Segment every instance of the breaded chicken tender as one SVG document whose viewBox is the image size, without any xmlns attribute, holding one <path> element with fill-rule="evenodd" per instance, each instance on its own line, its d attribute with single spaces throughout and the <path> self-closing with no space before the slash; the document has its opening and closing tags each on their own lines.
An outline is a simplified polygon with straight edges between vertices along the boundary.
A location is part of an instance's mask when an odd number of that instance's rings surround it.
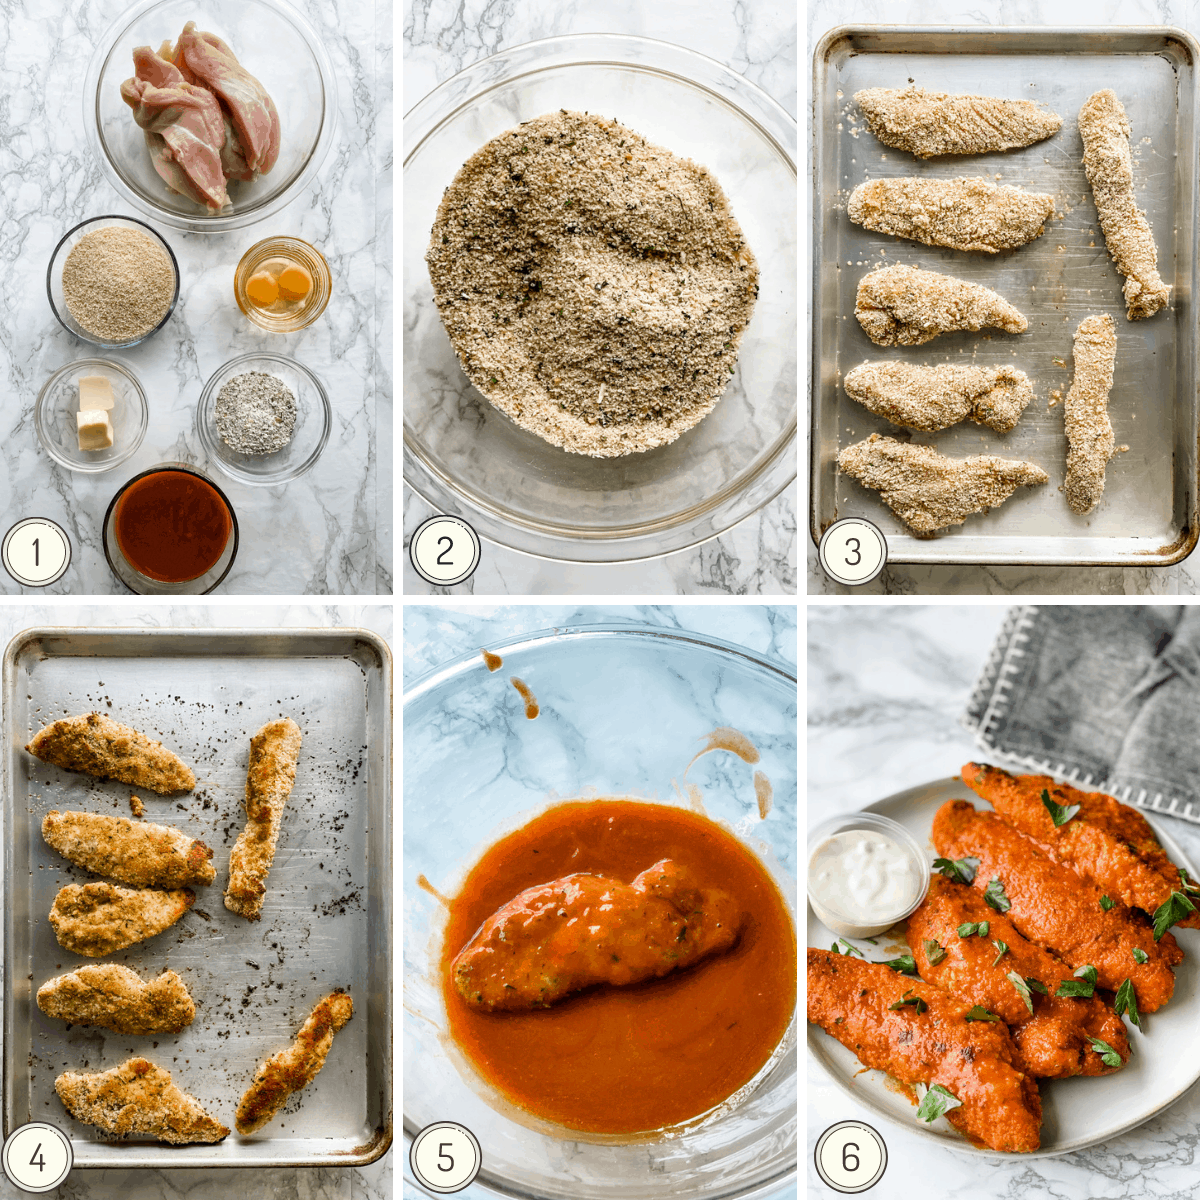
<svg viewBox="0 0 1200 1200">
<path fill-rule="evenodd" d="M 110 778 L 162 794 L 192 790 L 195 784 L 195 775 L 176 755 L 132 728 L 118 723 L 99 712 L 58 720 L 38 732 L 25 749 L 41 760 L 63 768 L 87 773 L 102 778 Z"/>
<path fill-rule="evenodd" d="M 1085 515 L 1097 505 L 1104 491 L 1106 463 L 1115 455 L 1115 437 L 1108 411 L 1108 401 L 1115 365 L 1116 340 L 1113 319 L 1106 314 L 1089 316 L 1079 323 L 1074 338 L 1074 376 L 1064 407 L 1064 421 L 1068 444 L 1065 493 L 1069 505 L 1076 514 Z"/>
<path fill-rule="evenodd" d="M 99 814 L 75 811 L 61 813 L 52 809 L 43 820 L 42 831 L 45 841 L 66 858 L 96 873 L 133 886 L 174 888 L 194 883 L 207 884 L 214 880 L 213 851 L 202 842 L 191 838 L 171 827 Z"/>
<path fill-rule="evenodd" d="M 853 222 L 871 230 L 932 245 L 960 250 L 993 253 L 1022 246 L 1040 235 L 1053 211 L 1052 195 L 1028 192 L 1013 186 L 997 186 L 979 178 L 942 179 L 919 177 L 903 177 L 868 181 L 857 186 L 850 195 L 846 211 Z"/>
<path fill-rule="evenodd" d="M 1022 333 L 1029 327 L 1026 318 L 1013 306 L 992 290 L 942 274 L 897 264 L 871 272 L 858 281 L 855 315 L 868 338 L 880 346 L 925 344 L 942 333 L 996 327 L 1010 333 Z"/>
<path fill-rule="evenodd" d="M 177 1033 L 194 1021 L 195 1005 L 183 981 L 174 971 L 168 970 L 145 982 L 132 970 L 115 962 L 84 966 L 47 981 L 38 989 L 36 998 L 39 1009 L 47 1015 L 73 1024 L 106 1028 L 121 1034 L 144 1036 L 159 1033 Z"/>
<path fill-rule="evenodd" d="M 291 1094 L 306 1087 L 323 1067 L 335 1035 L 353 1016 L 353 1004 L 350 995 L 338 989 L 318 1002 L 302 1026 L 291 1045 L 260 1064 L 252 1082 L 240 1101 L 236 1116 L 236 1129 L 243 1135 L 254 1133 L 272 1119 Z"/>
<path fill-rule="evenodd" d="M 68 885 L 58 892 L 49 916 L 57 940 L 63 948 L 90 958 L 97 958 L 157 935 L 175 923 L 194 904 L 195 894 L 188 888 L 165 891 L 154 889 L 132 889 L 104 882 Z"/>
<path fill-rule="evenodd" d="M 927 366 L 900 361 L 864 362 L 847 373 L 843 383 L 847 394 L 855 401 L 894 424 L 923 431 L 940 431 L 968 418 L 1002 433 L 1012 430 L 1034 395 L 1027 374 L 1011 366 L 988 368 L 947 364 Z"/>
<path fill-rule="evenodd" d="M 1048 482 L 1048 474 L 1033 463 L 985 454 L 959 459 L 945 457 L 929 447 L 902 442 L 873 433 L 868 439 L 843 449 L 838 456 L 838 467 L 865 487 L 878 491 L 881 498 L 910 529 L 922 536 L 962 523 L 973 514 L 984 513 L 1006 501 L 1019 486 L 1035 486 Z"/>
<path fill-rule="evenodd" d="M 195 1098 L 184 1092 L 172 1082 L 170 1073 L 144 1058 L 134 1057 L 107 1071 L 91 1074 L 67 1072 L 56 1078 L 55 1089 L 66 1110 L 77 1120 L 114 1135 L 139 1135 L 174 1144 L 221 1142 L 231 1131 L 208 1114 Z"/>
<path fill-rule="evenodd" d="M 225 907 L 251 920 L 260 920 L 267 879 L 273 860 L 285 803 L 293 788 L 301 740 L 300 728 L 291 719 L 286 718 L 266 724 L 252 737 L 245 797 L 247 823 L 231 852 L 229 879 L 225 893 Z"/>
<path fill-rule="evenodd" d="M 1062 118 L 1029 100 L 1008 100 L 972 94 L 946 94 L 911 85 L 903 89 L 873 88 L 858 91 L 854 97 L 875 136 L 885 145 L 910 152 L 918 158 L 989 153 L 1027 146 L 1056 134 L 1062 125 Z"/>
</svg>

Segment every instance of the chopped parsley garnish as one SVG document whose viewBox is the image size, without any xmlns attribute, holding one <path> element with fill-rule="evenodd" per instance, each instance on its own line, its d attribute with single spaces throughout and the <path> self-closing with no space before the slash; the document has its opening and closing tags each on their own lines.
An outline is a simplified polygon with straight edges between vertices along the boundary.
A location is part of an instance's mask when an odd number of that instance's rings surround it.
<svg viewBox="0 0 1200 1200">
<path fill-rule="evenodd" d="M 1044 983 L 1034 978 L 1027 977 L 1025 981 L 1032 990 L 1044 995 L 1049 995 L 1048 989 Z"/>
<path fill-rule="evenodd" d="M 959 938 L 965 938 L 974 935 L 982 937 L 986 937 L 989 931 L 989 921 L 984 921 L 975 923 L 963 923 L 958 926 L 957 931 Z"/>
<path fill-rule="evenodd" d="M 965 1021 L 977 1021 L 998 1022 L 1002 1019 L 997 1015 L 984 1008 L 980 1005 L 974 1005 L 964 1016 Z"/>
<path fill-rule="evenodd" d="M 1196 907 L 1187 896 L 1178 891 L 1172 890 L 1169 899 L 1158 908 L 1153 915 L 1154 927 L 1154 940 L 1158 941 L 1170 926 L 1175 924 L 1182 920 L 1191 912 L 1195 911 Z"/>
<path fill-rule="evenodd" d="M 1107 912 L 1114 907 L 1114 901 L 1106 895 L 1102 895 L 1099 902 L 1102 909 Z"/>
<path fill-rule="evenodd" d="M 923 948 L 928 959 L 931 965 L 937 965 L 943 961 L 946 957 L 946 951 L 939 944 L 936 940 L 925 939 L 922 943 Z"/>
<path fill-rule="evenodd" d="M 850 944 L 842 938 L 838 938 L 831 946 L 831 950 L 836 953 L 847 955 L 855 954 L 865 959 L 865 955 L 858 949 Z M 841 952 L 838 948 L 839 943 L 846 948 Z"/>
<path fill-rule="evenodd" d="M 1117 1067 L 1122 1066 L 1122 1061 L 1118 1052 L 1110 1045 L 1101 1039 L 1089 1036 L 1087 1037 L 1094 1051 L 1101 1056 L 1103 1062 L 1106 1066 Z"/>
<path fill-rule="evenodd" d="M 984 892 L 984 899 L 987 904 L 1003 914 L 1011 908 L 1011 902 L 1005 893 L 1001 881 L 997 878 L 993 878 L 988 884 Z"/>
<path fill-rule="evenodd" d="M 1131 980 L 1126 978 L 1118 989 L 1114 1001 L 1114 1010 L 1117 1015 L 1127 1014 L 1132 1023 L 1140 1028 L 1141 1022 L 1134 990 Z"/>
<path fill-rule="evenodd" d="M 1042 802 L 1049 814 L 1055 827 L 1061 827 L 1079 812 L 1080 805 L 1061 806 L 1051 799 L 1048 789 L 1043 789 L 1041 795 Z"/>
<path fill-rule="evenodd" d="M 1061 982 L 1055 993 L 1055 997 L 1068 998 L 1089 998 L 1093 996 L 1097 978 L 1097 971 L 1093 965 L 1085 965 L 1074 972 L 1075 979 Z"/>
<path fill-rule="evenodd" d="M 1148 960 L 1148 956 L 1145 951 L 1135 946 L 1132 950 L 1132 955 L 1135 961 L 1139 964 L 1145 964 Z"/>
<path fill-rule="evenodd" d="M 921 998 L 914 995 L 912 988 L 909 991 L 905 992 L 903 998 L 889 1006 L 889 1011 L 898 1011 L 904 1007 L 909 1006 L 914 1007 L 915 1012 L 919 1015 L 927 1010 L 928 1006 L 926 1002 Z"/>
<path fill-rule="evenodd" d="M 973 882 L 978 864 L 978 860 L 970 857 L 959 860 L 953 860 L 939 857 L 934 859 L 933 868 L 939 871 L 947 878 L 954 882 L 968 885 Z"/>
<path fill-rule="evenodd" d="M 887 967 L 897 973 L 914 976 L 918 975 L 915 960 L 912 955 L 903 955 L 893 959 L 885 961 L 881 964 Z"/>
<path fill-rule="evenodd" d="M 1020 995 L 1030 1013 L 1033 1014 L 1033 1008 L 1029 984 L 1020 976 L 1015 972 L 1008 972 L 1006 978 L 1011 982 Z"/>
<path fill-rule="evenodd" d="M 992 966 L 995 966 L 1009 949 L 1008 945 L 1001 940 L 993 940 L 992 945 L 996 948 L 998 952 L 996 957 L 993 961 Z"/>
<path fill-rule="evenodd" d="M 1200 886 L 1190 880 L 1187 871 L 1183 868 L 1178 868 L 1180 877 L 1185 891 L 1200 895 Z"/>
<path fill-rule="evenodd" d="M 941 1084 L 933 1084 L 926 1092 L 917 1111 L 917 1117 L 925 1122 L 930 1123 L 954 1108 L 958 1107 L 963 1103 Z"/>
</svg>

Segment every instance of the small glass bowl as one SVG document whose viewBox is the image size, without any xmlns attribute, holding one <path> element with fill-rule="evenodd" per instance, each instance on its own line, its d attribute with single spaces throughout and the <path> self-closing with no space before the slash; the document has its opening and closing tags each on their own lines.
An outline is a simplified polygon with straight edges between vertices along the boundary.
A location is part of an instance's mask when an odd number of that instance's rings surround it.
<svg viewBox="0 0 1200 1200">
<path fill-rule="evenodd" d="M 332 293 L 331 272 L 323 255 L 308 243 L 290 236 L 277 236 L 258 242 L 245 253 L 236 268 L 234 282 L 235 298 L 240 309 L 256 325 L 271 332 L 280 333 L 294 332 L 309 326 L 324 312 Z M 257 306 L 246 296 L 247 281 L 268 262 L 279 258 L 287 259 L 306 269 L 313 279 L 313 288 L 304 300 L 289 305 L 282 300 L 268 309 Z"/>
<path fill-rule="evenodd" d="M 838 936 L 860 938 L 875 937 L 912 914 L 924 899 L 929 887 L 930 865 L 928 856 L 908 829 L 890 818 L 874 813 L 861 811 L 842 814 L 820 824 L 808 834 L 808 864 L 819 845 L 828 838 L 839 833 L 857 830 L 868 830 L 887 835 L 906 851 L 919 870 L 922 881 L 913 902 L 891 914 L 881 913 L 877 922 L 862 924 L 853 922 L 831 910 L 814 896 L 811 884 L 811 871 L 806 870 L 808 900 L 818 918 Z"/>
<path fill-rule="evenodd" d="M 86 220 L 68 231 L 59 242 L 51 257 L 47 272 L 47 294 L 54 314 L 67 331 L 83 341 L 109 349 L 132 347 L 150 338 L 164 326 L 174 312 L 180 294 L 180 272 L 177 260 L 169 244 L 150 226 L 139 220 L 113 214 L 108 214 Z M 72 249 L 86 234 L 108 227 L 133 228 L 148 235 L 167 253 L 174 275 L 174 291 L 166 312 L 157 325 L 140 337 L 124 341 L 108 341 L 86 330 L 71 314 L 66 304 L 62 280 L 64 264 Z"/>
<path fill-rule="evenodd" d="M 110 360 L 90 358 L 71 362 L 55 372 L 42 388 L 35 403 L 34 422 L 36 433 L 43 448 L 54 461 L 71 470 L 88 473 L 99 473 L 112 469 L 130 458 L 141 445 L 148 426 L 148 405 L 143 388 L 132 370 Z M 97 374 L 108 378 L 112 384 L 114 403 L 110 416 L 114 432 L 114 446 L 103 450 L 85 451 L 79 450 L 76 414 L 79 410 L 79 378 Z"/>
<path fill-rule="evenodd" d="M 287 483 L 310 469 L 318 459 L 329 439 L 332 421 L 331 407 L 326 391 L 318 378 L 295 359 L 265 351 L 245 355 L 226 362 L 208 380 L 201 394 L 196 419 L 199 436 L 210 460 L 233 480 L 253 486 L 267 486 Z M 215 422 L 215 406 L 218 393 L 230 378 L 249 371 L 258 371 L 278 377 L 291 389 L 296 401 L 296 423 L 291 441 L 282 449 L 269 455 L 249 455 L 233 450 L 221 437 Z"/>
<path fill-rule="evenodd" d="M 239 544 L 239 529 L 236 514 L 228 498 L 215 481 L 191 465 L 179 462 L 165 462 L 141 472 L 126 482 L 114 496 L 106 512 L 102 529 L 103 547 L 106 559 L 115 576 L 134 593 L 145 595 L 197 595 L 211 593 L 227 576 L 235 560 Z M 197 578 L 177 583 L 156 580 L 137 570 L 123 554 L 115 531 L 116 511 L 121 498 L 132 485 L 145 477 L 164 471 L 183 472 L 202 480 L 215 490 L 225 506 L 231 521 L 231 532 L 221 556 L 209 570 Z"/>
</svg>

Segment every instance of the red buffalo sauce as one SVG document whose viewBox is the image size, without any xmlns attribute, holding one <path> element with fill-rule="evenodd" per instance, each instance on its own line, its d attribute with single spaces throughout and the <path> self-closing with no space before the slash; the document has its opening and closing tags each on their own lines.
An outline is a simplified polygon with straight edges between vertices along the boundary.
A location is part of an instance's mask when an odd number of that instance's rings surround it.
<svg viewBox="0 0 1200 1200">
<path fill-rule="evenodd" d="M 706 817 L 683 808 L 632 801 L 602 800 L 558 804 L 488 849 L 451 903 L 440 966 L 450 1034 L 482 1077 L 512 1103 L 545 1120 L 577 1130 L 613 1134 L 655 1130 L 700 1115 L 727 1098 L 757 1074 L 782 1038 L 795 1007 L 797 959 L 794 927 L 781 894 L 761 862 L 729 832 Z M 698 884 L 730 892 L 745 914 L 741 935 L 733 949 L 656 980 L 620 987 L 601 985 L 562 1000 L 547 1009 L 490 1013 L 469 1007 L 454 988 L 450 964 L 487 918 L 527 888 L 578 872 L 592 872 L 627 882 L 663 857 L 689 868 Z"/>
<path fill-rule="evenodd" d="M 187 472 L 165 469 L 133 481 L 118 501 L 114 515 L 114 532 L 121 551 L 131 566 L 144 575 L 160 582 L 179 583 L 198 578 L 218 563 L 232 532 L 232 517 L 221 495 L 209 483 Z"/>
</svg>

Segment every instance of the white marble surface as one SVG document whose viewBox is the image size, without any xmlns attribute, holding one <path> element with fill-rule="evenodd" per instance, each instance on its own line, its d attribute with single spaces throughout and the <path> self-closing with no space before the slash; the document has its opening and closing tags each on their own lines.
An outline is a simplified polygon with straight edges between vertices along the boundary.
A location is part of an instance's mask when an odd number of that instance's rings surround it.
<svg viewBox="0 0 1200 1200">
<path fill-rule="evenodd" d="M 807 496 L 806 492 L 805 529 L 808 594 L 871 594 L 904 595 L 939 594 L 1020 595 L 1175 595 L 1200 593 L 1200 554 L 1171 567 L 1069 567 L 893 565 L 885 568 L 878 578 L 864 587 L 851 589 L 833 583 L 821 570 L 807 526 Z M 1200 34 L 1200 7 L 1192 0 L 1110 0 L 1100 5 L 1080 0 L 1005 0 L 993 7 L 982 7 L 967 0 L 811 0 L 806 9 L 806 63 L 810 63 L 817 42 L 831 27 L 867 23 L 884 24 L 1093 26 L 1098 25 L 1170 25 Z"/>
<path fill-rule="evenodd" d="M 353 1169 L 304 1168 L 265 1171 L 183 1169 L 167 1171 L 137 1170 L 83 1170 L 74 1172 L 51 1196 L 55 1200 L 229 1200 L 233 1197 L 260 1200 L 390 1200 L 394 1196 L 392 1170 L 394 1148 L 371 1166 Z M 206 628 L 354 627 L 371 629 L 390 643 L 393 639 L 393 610 L 391 605 L 247 605 L 243 604 L 147 605 L 135 600 L 130 603 L 86 605 L 58 602 L 40 604 L 0 603 L 0 650 L 21 630 L 41 625 Z M 18 1191 L 0 1174 L 0 1200 L 18 1200 L 28 1193 Z"/>
<path fill-rule="evenodd" d="M 808 608 L 808 651 L 807 826 L 811 828 L 833 814 L 852 810 L 919 783 L 953 774 L 977 752 L 974 741 L 958 720 L 1007 609 L 991 606 L 815 605 Z M 923 1190 L 980 1200 L 1097 1197 L 1131 1200 L 1187 1196 L 1194 1193 L 1196 1130 L 1200 1122 L 1200 1089 L 1193 1088 L 1161 1114 L 1131 1132 L 1080 1153 L 1035 1160 L 1016 1156 L 986 1159 L 933 1145 L 851 1103 L 810 1058 L 807 1073 L 807 1134 L 805 1156 L 810 1196 L 833 1195 L 814 1173 L 811 1154 L 821 1132 L 837 1120 L 859 1117 L 878 1127 L 888 1145 L 889 1161 L 885 1176 L 869 1193 L 880 1200 L 909 1200 L 919 1179 Z M 1189 857 L 1200 851 L 1200 829 L 1177 819 L 1169 827 Z"/>
<path fill-rule="evenodd" d="M 65 576 L 47 591 L 56 594 L 125 594 L 104 560 L 99 527 L 112 494 L 131 476 L 165 459 L 207 465 L 193 422 L 203 382 L 231 357 L 264 347 L 294 356 L 323 378 L 335 415 L 329 444 L 312 471 L 285 486 L 253 489 L 213 472 L 238 514 L 241 540 L 238 558 L 220 593 L 389 595 L 392 589 L 390 343 L 377 340 L 388 311 L 377 311 L 376 286 L 386 295 L 390 272 L 390 118 L 378 121 L 380 107 L 391 104 L 391 4 L 297 2 L 330 51 L 336 73 L 339 109 L 337 138 L 317 179 L 285 208 L 263 222 L 223 235 L 186 234 L 157 224 L 179 260 L 182 276 L 180 303 L 164 329 L 140 347 L 104 353 L 131 366 L 143 382 L 151 413 L 147 436 L 135 456 L 113 471 L 91 477 L 59 468 L 40 450 L 31 414 L 38 390 L 55 368 L 95 352 L 60 327 L 44 294 L 47 260 L 60 237 L 83 218 L 109 213 L 136 215 L 106 182 L 85 141 L 80 88 L 97 41 L 127 5 L 121 0 L 51 1 L 43 5 L 0 0 L 0 306 L 0 374 L 7 392 L 0 424 L 0 507 L 11 519 L 46 515 L 68 530 L 74 558 Z M 233 270 L 246 248 L 273 233 L 293 233 L 321 249 L 333 272 L 333 296 L 324 315 L 300 334 L 276 335 L 257 329 L 236 308 L 232 288 Z M 0 592 L 33 594 L 0 572 Z"/>
<path fill-rule="evenodd" d="M 485 56 L 533 40 L 572 33 L 619 32 L 676 43 L 714 58 L 747 77 L 795 116 L 797 80 L 795 7 L 777 0 L 664 0 L 656 2 L 585 0 L 561 6 L 545 0 L 519 5 L 507 0 L 407 0 L 404 18 L 404 105 L 406 111 L 439 83 Z M 793 485 L 757 514 L 718 538 L 690 550 L 635 564 L 589 566 L 549 562 L 485 542 L 482 565 L 471 580 L 453 589 L 434 588 L 418 576 L 405 556 L 402 591 L 407 595 L 494 594 L 664 594 L 791 595 L 797 591 L 796 489 Z M 421 498 L 404 488 L 404 546 L 413 530 L 433 512 Z"/>
</svg>

